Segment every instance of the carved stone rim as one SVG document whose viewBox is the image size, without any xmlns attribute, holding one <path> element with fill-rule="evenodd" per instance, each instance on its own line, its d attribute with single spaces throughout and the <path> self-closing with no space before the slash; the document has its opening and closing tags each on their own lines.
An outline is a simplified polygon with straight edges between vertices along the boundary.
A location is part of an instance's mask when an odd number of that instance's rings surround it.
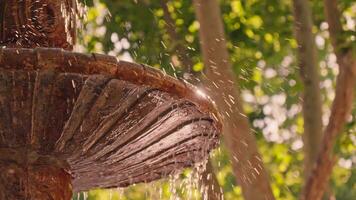
<svg viewBox="0 0 356 200">
<path fill-rule="evenodd" d="M 172 77 L 155 68 L 146 65 L 118 60 L 116 57 L 93 53 L 89 54 L 78 53 L 56 48 L 37 48 L 33 49 L 21 48 L 0 48 L 0 69 L 13 70 L 33 70 L 37 71 L 42 70 L 53 70 L 60 73 L 75 73 L 89 75 L 99 74 L 111 76 L 120 80 L 128 81 L 140 85 L 146 85 L 189 100 L 197 106 L 202 111 L 209 114 L 214 121 L 214 125 L 220 133 L 222 126 L 219 114 L 213 101 L 207 96 L 198 92 L 198 88 L 183 80 L 179 80 Z"/>
</svg>

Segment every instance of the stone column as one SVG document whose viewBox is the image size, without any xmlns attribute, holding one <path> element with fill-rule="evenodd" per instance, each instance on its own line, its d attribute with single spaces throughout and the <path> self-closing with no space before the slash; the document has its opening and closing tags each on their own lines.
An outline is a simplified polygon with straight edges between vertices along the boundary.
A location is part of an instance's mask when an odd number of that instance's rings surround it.
<svg viewBox="0 0 356 200">
<path fill-rule="evenodd" d="M 71 50 L 75 41 L 75 19 L 76 5 L 75 0 L 2 0 L 0 3 L 0 46 L 32 48 L 37 47 L 62 48 L 67 50 Z"/>
<path fill-rule="evenodd" d="M 22 130 L 12 127 L 13 134 L 16 141 L 27 141 L 22 143 L 20 142 L 2 141 L 0 147 L 0 199 L 5 200 L 70 200 L 72 196 L 72 180 L 67 163 L 52 155 L 41 155 L 37 149 L 31 145 L 30 139 L 27 134 L 14 133 L 18 131 L 31 131 L 31 127 Z M 75 15 L 76 7 L 75 0 L 0 0 L 0 46 L 4 46 L 10 48 L 34 48 L 38 47 L 59 48 L 71 50 L 75 41 Z M 2 128 L 10 126 L 16 122 L 16 117 L 8 118 L 0 114 L 0 137 L 5 130 Z M 0 86 L 0 104 L 4 103 L 5 96 L 1 95 L 5 91 L 6 85 Z M 7 107 L 7 109 L 15 109 L 12 107 Z M 0 77 L 5 80 L 7 77 Z M 24 138 L 18 138 L 20 136 Z"/>
</svg>

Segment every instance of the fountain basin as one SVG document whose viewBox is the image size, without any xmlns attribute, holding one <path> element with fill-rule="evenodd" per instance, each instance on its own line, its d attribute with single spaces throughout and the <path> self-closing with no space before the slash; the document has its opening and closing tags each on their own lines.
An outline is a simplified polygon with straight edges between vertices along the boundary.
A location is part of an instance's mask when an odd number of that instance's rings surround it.
<svg viewBox="0 0 356 200">
<path fill-rule="evenodd" d="M 82 54 L 56 49 L 41 48 L 31 49 L 3 48 L 0 52 L 0 166 L 3 159 L 20 161 L 23 154 L 25 161 L 20 165 L 32 165 L 42 163 L 55 166 L 71 176 L 74 191 L 83 191 L 95 188 L 103 188 L 124 187 L 134 183 L 147 182 L 165 177 L 206 159 L 210 151 L 217 146 L 221 125 L 215 107 L 209 98 L 197 92 L 194 86 L 166 75 L 160 71 L 144 65 L 120 61 L 113 57 L 96 54 Z M 4 156 L 12 153 L 19 157 Z"/>
</svg>

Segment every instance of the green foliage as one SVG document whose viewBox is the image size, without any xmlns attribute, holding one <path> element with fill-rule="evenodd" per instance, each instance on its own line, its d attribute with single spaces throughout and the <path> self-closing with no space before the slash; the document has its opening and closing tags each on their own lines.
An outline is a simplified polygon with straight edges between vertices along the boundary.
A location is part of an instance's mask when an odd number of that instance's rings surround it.
<svg viewBox="0 0 356 200">
<path fill-rule="evenodd" d="M 258 140 L 258 145 L 271 178 L 272 188 L 277 199 L 296 199 L 302 187 L 303 179 L 303 157 L 301 135 L 303 131 L 303 119 L 301 115 L 300 97 L 303 87 L 299 79 L 299 72 L 295 58 L 297 45 L 293 35 L 294 30 L 291 1 L 269 0 L 220 0 L 224 25 L 234 71 L 241 87 L 242 98 L 246 101 L 244 106 Z M 186 49 L 188 56 L 194 63 L 193 71 L 203 71 L 199 42 L 199 24 L 196 19 L 191 1 L 172 0 L 168 2 L 169 13 L 174 21 L 179 38 L 173 41 L 168 33 L 163 10 L 159 0 L 95 0 L 86 2 L 88 9 L 87 19 L 84 23 L 85 28 L 81 37 L 78 49 L 82 51 L 107 53 L 122 59 L 130 59 L 159 68 L 170 74 L 180 74 L 184 69 L 176 58 L 176 45 L 183 45 Z M 75 195 L 74 199 L 102 200 L 159 199 L 201 199 L 194 179 L 196 173 L 187 171 L 182 176 L 147 184 L 141 184 L 118 190 L 94 190 L 85 194 Z M 350 200 L 356 198 L 356 172 L 354 168 L 355 163 L 356 125 L 355 119 L 356 109 L 354 109 L 352 119 L 347 125 L 344 135 L 340 138 L 336 150 L 341 158 L 333 172 L 331 183 L 331 192 L 337 199 Z M 313 30 L 316 40 L 321 78 L 321 89 L 324 103 L 325 119 L 334 94 L 335 78 L 338 72 L 328 37 L 323 8 L 322 1 L 312 1 L 314 24 Z M 213 160 L 218 180 L 224 191 L 226 200 L 242 199 L 242 192 L 234 178 L 229 157 L 223 145 L 214 153 Z M 343 14 L 342 21 L 348 34 L 344 36 L 346 41 L 355 41 L 354 28 L 346 26 L 355 18 L 355 2 L 351 0 L 339 0 Z"/>
</svg>

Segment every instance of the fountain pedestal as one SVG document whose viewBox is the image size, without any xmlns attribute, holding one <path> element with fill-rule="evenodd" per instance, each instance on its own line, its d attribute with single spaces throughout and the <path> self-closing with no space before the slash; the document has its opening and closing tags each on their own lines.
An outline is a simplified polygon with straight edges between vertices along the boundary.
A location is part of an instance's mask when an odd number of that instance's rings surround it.
<svg viewBox="0 0 356 200">
<path fill-rule="evenodd" d="M 29 153 L 27 149 L 23 148 L 15 149 L 17 148 L 0 148 L 0 169 L 1 173 L 0 182 L 0 199 L 9 200 L 20 200 L 24 199 L 29 200 L 35 199 L 44 200 L 50 199 L 61 200 L 67 200 L 71 199 L 72 193 L 71 176 L 68 172 L 68 164 L 66 167 L 64 162 L 59 162 L 56 158 L 47 156 L 42 157 L 33 152 Z"/>
</svg>

